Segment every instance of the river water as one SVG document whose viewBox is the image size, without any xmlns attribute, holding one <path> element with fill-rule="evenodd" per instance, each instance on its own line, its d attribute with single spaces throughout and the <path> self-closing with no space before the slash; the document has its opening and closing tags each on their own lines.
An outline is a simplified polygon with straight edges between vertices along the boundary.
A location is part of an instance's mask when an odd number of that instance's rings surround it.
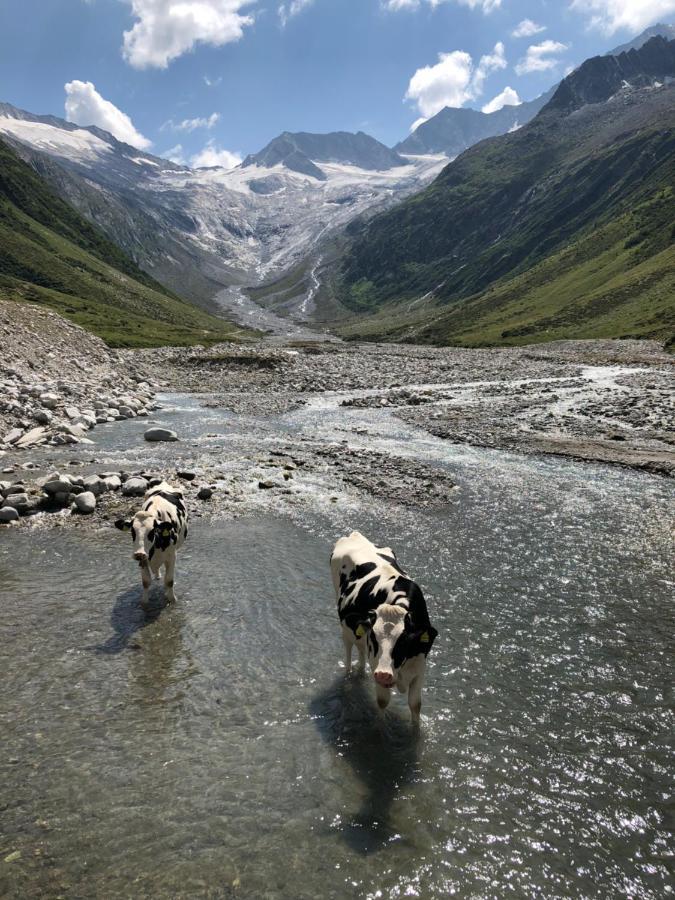
<svg viewBox="0 0 675 900">
<path fill-rule="evenodd" d="M 0 721 L 0 895 L 8 897 L 207 897 L 211 898 L 663 897 L 668 889 L 672 841 L 666 811 L 673 770 L 673 710 L 666 695 L 673 676 L 673 573 L 668 518 L 673 492 L 667 480 L 608 467 L 460 448 L 428 437 L 379 410 L 341 411 L 329 395 L 287 415 L 253 420 L 201 408 L 193 398 L 169 397 L 163 420 L 189 438 L 188 445 L 142 447 L 142 422 L 126 422 L 95 431 L 99 450 L 115 461 L 190 452 L 228 457 L 263 444 L 273 434 L 334 438 L 360 422 L 368 433 L 350 433 L 349 443 L 419 458 L 451 470 L 459 486 L 456 501 L 441 510 L 421 511 L 361 502 L 331 504 L 320 493 L 289 517 L 268 512 L 209 524 L 197 519 L 178 562 L 177 605 L 165 609 L 158 594 L 147 617 L 139 608 L 139 585 L 127 545 L 108 530 L 13 529 L 0 535 L 2 614 Z M 429 659 L 420 734 L 412 732 L 404 699 L 395 697 L 384 719 L 377 716 L 370 679 L 341 674 L 341 646 L 327 564 L 333 540 L 353 527 L 392 547 L 424 589 L 439 637 Z"/>
</svg>

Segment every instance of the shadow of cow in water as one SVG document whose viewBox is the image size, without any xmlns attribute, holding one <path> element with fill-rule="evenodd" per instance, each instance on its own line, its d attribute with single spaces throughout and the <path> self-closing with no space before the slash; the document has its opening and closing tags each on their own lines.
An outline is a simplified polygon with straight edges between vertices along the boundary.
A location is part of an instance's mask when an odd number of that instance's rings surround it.
<svg viewBox="0 0 675 900">
<path fill-rule="evenodd" d="M 393 711 L 381 716 L 375 707 L 369 679 L 365 675 L 355 674 L 349 676 L 339 676 L 330 686 L 311 701 L 309 709 L 322 739 L 333 747 L 351 767 L 367 791 L 361 808 L 351 821 L 342 826 L 342 836 L 353 851 L 364 854 L 378 851 L 395 836 L 396 832 L 390 823 L 391 806 L 406 784 L 413 781 L 417 772 L 417 763 L 420 739 L 418 731 Z"/>
<path fill-rule="evenodd" d="M 109 655 L 119 654 L 127 650 L 141 650 L 140 645 L 133 640 L 134 636 L 144 628 L 158 620 L 167 605 L 162 592 L 160 595 L 155 591 L 149 606 L 145 610 L 140 606 L 141 594 L 141 587 L 133 587 L 121 593 L 117 597 L 110 615 L 110 620 L 114 633 L 102 644 L 98 645 L 95 649 L 98 654 Z"/>
</svg>

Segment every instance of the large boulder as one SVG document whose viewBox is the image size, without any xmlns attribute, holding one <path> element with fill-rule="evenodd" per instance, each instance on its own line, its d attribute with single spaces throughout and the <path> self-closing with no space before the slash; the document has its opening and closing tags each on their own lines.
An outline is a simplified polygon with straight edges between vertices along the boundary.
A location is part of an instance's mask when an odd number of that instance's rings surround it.
<svg viewBox="0 0 675 900">
<path fill-rule="evenodd" d="M 126 496 L 143 496 L 148 488 L 148 483 L 146 479 L 138 476 L 132 476 L 126 480 L 122 486 L 122 493 Z"/>
<path fill-rule="evenodd" d="M 84 477 L 83 482 L 83 486 L 87 492 L 91 492 L 96 497 L 97 497 L 109 489 L 104 479 L 95 474 Z"/>
<path fill-rule="evenodd" d="M 64 477 L 58 477 L 60 478 L 48 481 L 43 486 L 43 490 L 50 495 L 55 495 L 59 493 L 69 493 L 72 488 L 72 484 L 70 480 Z"/>
<path fill-rule="evenodd" d="M 18 520 L 20 518 L 19 513 L 16 508 L 9 506 L 3 506 L 0 510 L 0 523 L 7 523 Z"/>
<path fill-rule="evenodd" d="M 2 501 L 2 508 L 12 508 L 21 513 L 26 512 L 30 506 L 30 499 L 27 493 L 21 493 L 17 494 L 14 494 Z"/>
<path fill-rule="evenodd" d="M 144 432 L 144 440 L 151 442 L 169 442 L 178 441 L 178 437 L 175 431 L 161 427 L 151 427 Z"/>
<path fill-rule="evenodd" d="M 89 491 L 85 491 L 75 497 L 73 506 L 82 514 L 92 514 L 96 508 L 96 498 L 93 492 Z"/>
</svg>

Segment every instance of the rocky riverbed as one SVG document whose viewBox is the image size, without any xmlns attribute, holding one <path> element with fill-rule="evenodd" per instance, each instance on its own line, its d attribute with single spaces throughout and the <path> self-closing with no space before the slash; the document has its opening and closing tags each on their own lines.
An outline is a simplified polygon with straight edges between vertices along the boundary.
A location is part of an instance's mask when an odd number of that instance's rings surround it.
<svg viewBox="0 0 675 900">
<path fill-rule="evenodd" d="M 436 506 L 453 500 L 454 480 L 445 470 L 405 452 L 406 427 L 457 444 L 534 454 L 552 454 L 621 465 L 671 476 L 675 469 L 672 360 L 655 342 L 621 341 L 562 342 L 526 348 L 478 350 L 297 341 L 271 344 L 116 351 L 50 312 L 2 303 L 0 322 L 8 341 L 0 377 L 0 520 L 36 523 L 103 521 L 129 514 L 146 488 L 163 479 L 183 484 L 192 515 L 233 516 L 262 510 L 289 511 L 323 497 L 334 503 L 346 497 L 371 498 L 402 507 Z M 141 435 L 168 424 L 156 394 L 158 390 L 191 397 L 193 423 L 214 416 L 217 432 L 182 435 L 158 457 Z M 115 454 L 102 453 L 93 428 L 108 429 L 142 418 L 133 434 L 139 444 L 123 466 Z M 378 433 L 370 424 L 383 415 L 401 423 L 401 445 L 376 446 Z M 301 430 L 295 426 L 293 416 L 307 409 L 309 417 Z M 220 440 L 222 429 L 230 435 L 226 444 Z"/>
<path fill-rule="evenodd" d="M 127 355 L 168 389 L 210 393 L 207 403 L 236 412 L 270 414 L 299 408 L 314 394 L 349 393 L 339 401 L 346 408 L 392 408 L 400 418 L 452 442 L 529 453 L 549 453 L 672 474 L 675 467 L 675 393 L 673 389 L 673 358 L 654 341 L 567 341 L 520 348 L 492 349 L 437 348 L 391 345 L 294 342 L 284 346 L 233 347 L 151 350 Z"/>
</svg>

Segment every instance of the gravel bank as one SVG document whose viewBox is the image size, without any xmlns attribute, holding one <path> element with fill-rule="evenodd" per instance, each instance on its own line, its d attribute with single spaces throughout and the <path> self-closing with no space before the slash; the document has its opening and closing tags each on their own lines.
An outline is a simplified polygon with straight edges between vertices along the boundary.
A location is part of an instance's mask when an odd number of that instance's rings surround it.
<svg viewBox="0 0 675 900">
<path fill-rule="evenodd" d="M 44 445 L 84 444 L 91 443 L 86 433 L 99 424 L 146 416 L 156 408 L 154 384 L 130 357 L 122 357 L 107 347 L 103 341 L 52 312 L 29 304 L 0 301 L 0 459 L 9 452 Z"/>
</svg>

